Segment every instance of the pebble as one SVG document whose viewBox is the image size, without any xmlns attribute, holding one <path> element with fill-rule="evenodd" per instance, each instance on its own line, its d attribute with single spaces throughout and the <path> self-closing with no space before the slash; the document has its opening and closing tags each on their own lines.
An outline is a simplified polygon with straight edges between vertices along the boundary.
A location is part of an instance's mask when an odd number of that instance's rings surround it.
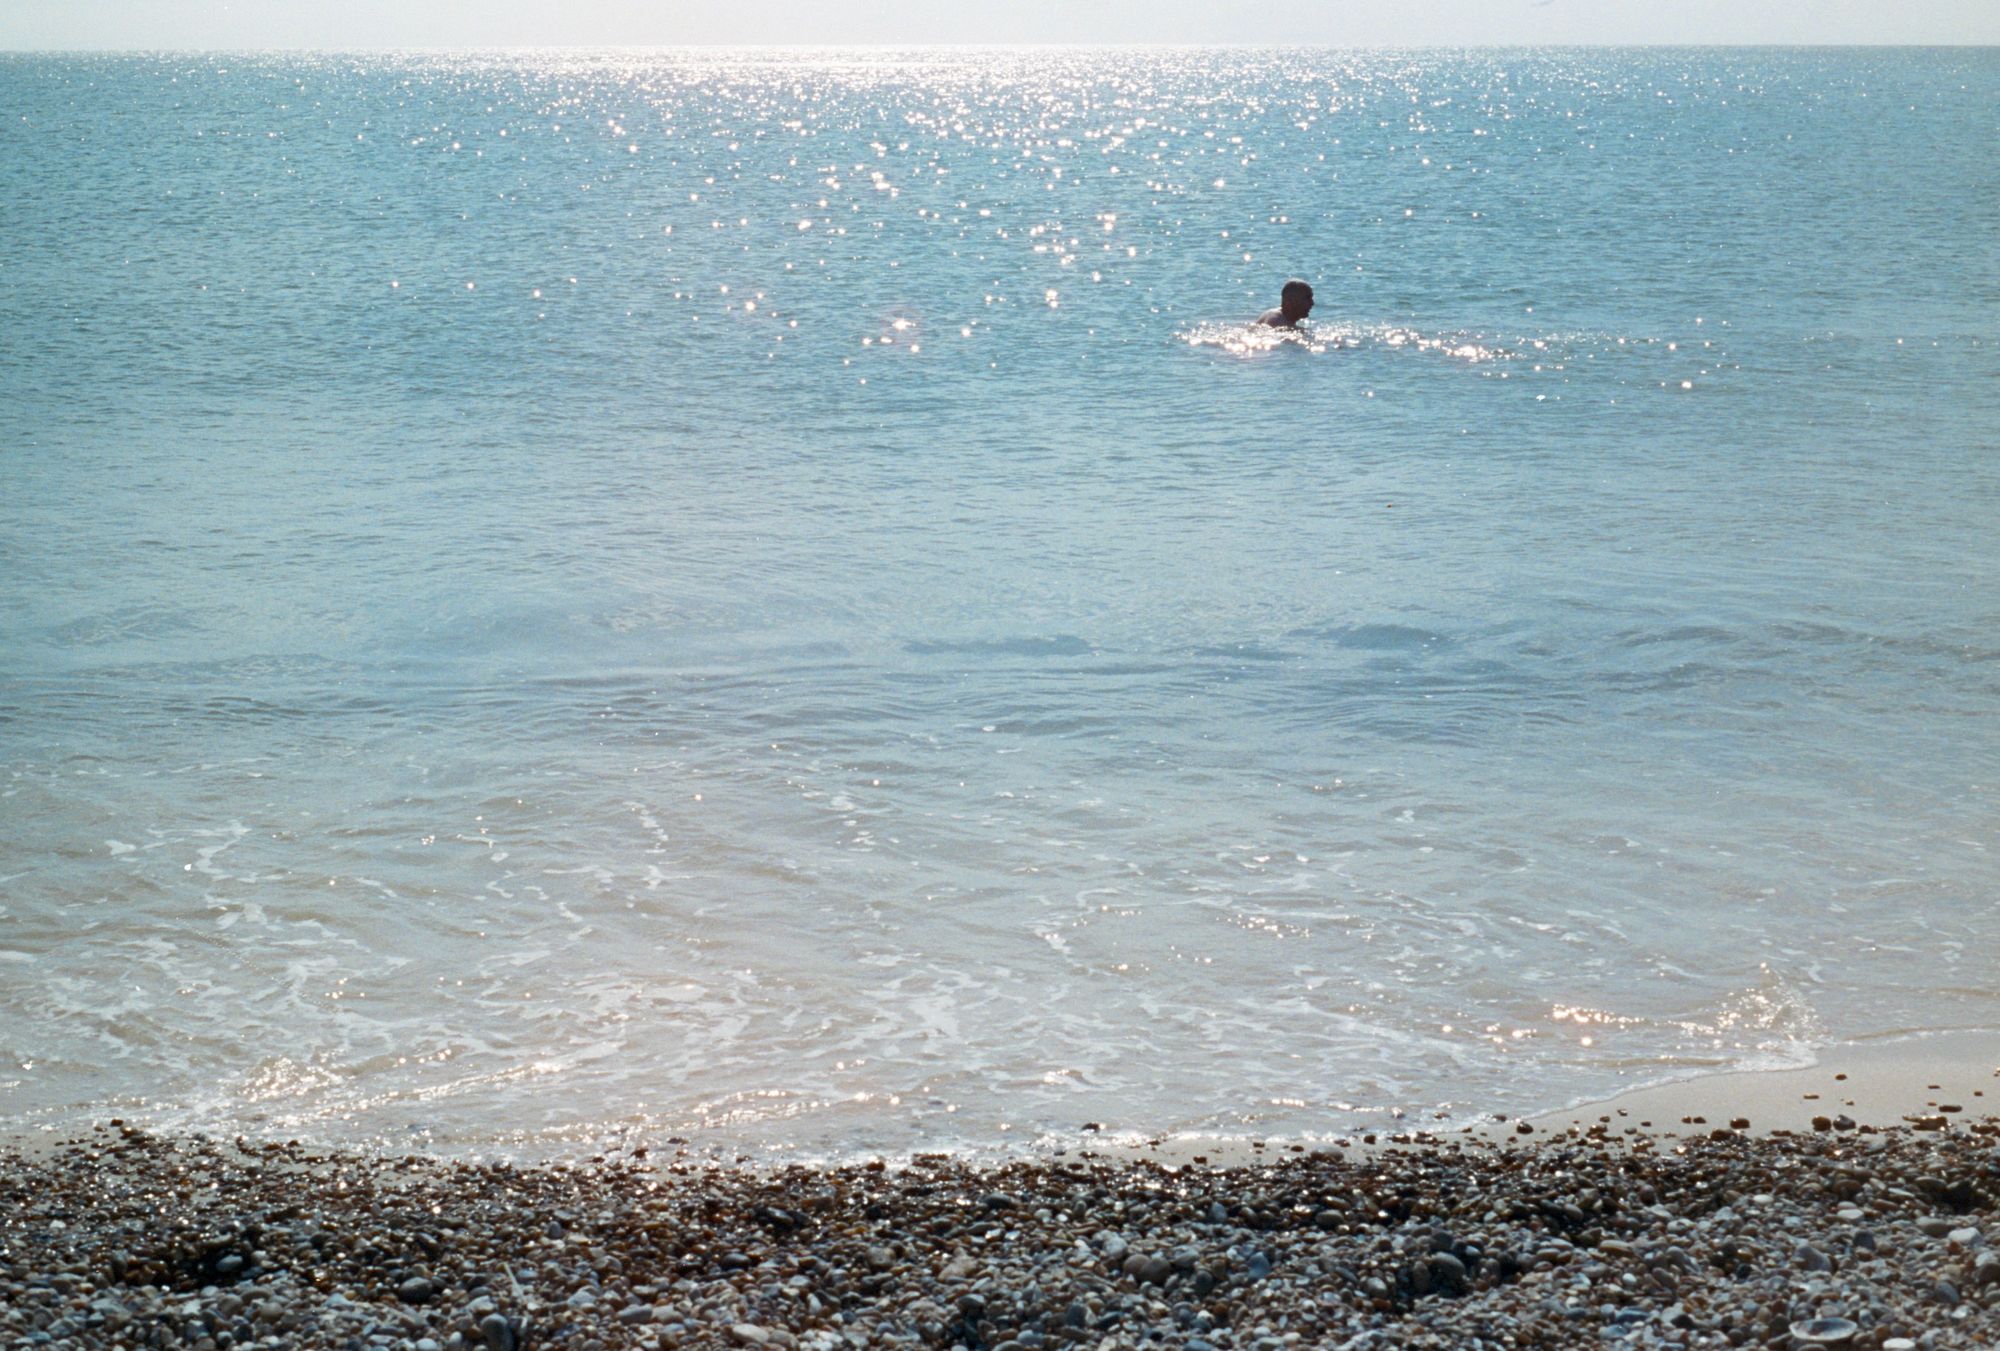
<svg viewBox="0 0 2000 1351">
<path fill-rule="evenodd" d="M 516 1351 L 517 1339 L 507 1319 L 498 1313 L 485 1316 L 480 1326 L 482 1336 L 489 1351 Z"/>
</svg>

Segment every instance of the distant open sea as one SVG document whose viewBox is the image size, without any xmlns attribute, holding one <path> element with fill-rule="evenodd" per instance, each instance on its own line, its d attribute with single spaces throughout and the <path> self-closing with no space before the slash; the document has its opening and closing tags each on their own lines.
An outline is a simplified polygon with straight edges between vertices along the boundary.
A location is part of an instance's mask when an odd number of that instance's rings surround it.
<svg viewBox="0 0 2000 1351">
<path fill-rule="evenodd" d="M 1829 1041 L 2000 1021 L 2000 50 L 825 50 L 469 54 L 0 56 L 0 1129 L 63 1127 L 114 1113 L 177 1128 L 537 1157 L 678 1134 L 773 1157 L 1027 1145 L 1080 1128 L 1298 1138 L 1552 1106 L 1702 1069 L 1801 1062 Z M 1247 328 L 1293 275 L 1318 290 L 1309 333 Z"/>
</svg>

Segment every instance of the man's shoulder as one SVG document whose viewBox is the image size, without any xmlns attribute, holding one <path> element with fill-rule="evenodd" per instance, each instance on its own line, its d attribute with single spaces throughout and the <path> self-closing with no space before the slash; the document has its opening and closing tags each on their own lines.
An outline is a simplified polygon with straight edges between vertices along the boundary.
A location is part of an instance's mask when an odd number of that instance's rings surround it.
<svg viewBox="0 0 2000 1351">
<path fill-rule="evenodd" d="M 1257 322 L 1262 325 L 1277 327 L 1294 327 L 1294 323 L 1284 314 L 1283 309 L 1270 309 L 1262 315 Z"/>
</svg>

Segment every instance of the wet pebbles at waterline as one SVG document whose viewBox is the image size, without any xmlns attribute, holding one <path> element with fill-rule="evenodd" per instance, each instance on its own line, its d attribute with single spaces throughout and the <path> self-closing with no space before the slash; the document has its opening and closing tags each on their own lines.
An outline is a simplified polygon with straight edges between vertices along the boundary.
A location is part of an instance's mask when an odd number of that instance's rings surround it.
<svg viewBox="0 0 2000 1351">
<path fill-rule="evenodd" d="M 1174 1348 L 1639 1346 L 1991 1347 L 2000 1337 L 2000 1124 L 1988 1119 L 1951 1130 L 1614 1140 L 1570 1135 L 1507 1147 L 1427 1145 L 1355 1157 L 1303 1152 L 1244 1169 L 1109 1162 L 1084 1153 L 983 1168 L 941 1156 L 823 1168 L 741 1169 L 631 1156 L 536 1168 L 315 1152 L 296 1145 L 164 1139 L 121 1126 L 54 1150 L 8 1156 L 0 1197 L 0 1340 L 11 1346 L 471 1348 L 754 1347 Z"/>
</svg>

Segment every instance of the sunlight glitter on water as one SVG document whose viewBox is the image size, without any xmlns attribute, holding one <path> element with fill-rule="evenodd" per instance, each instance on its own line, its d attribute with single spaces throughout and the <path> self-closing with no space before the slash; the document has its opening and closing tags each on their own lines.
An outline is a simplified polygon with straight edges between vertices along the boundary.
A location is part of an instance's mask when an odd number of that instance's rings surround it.
<svg viewBox="0 0 2000 1351">
<path fill-rule="evenodd" d="M 1523 1111 L 1662 1074 L 1801 1056 L 1825 1037 L 1979 1021 L 1991 1002 L 1994 649 L 1995 361 L 1981 304 L 1977 193 L 1995 73 L 1984 57 L 1806 53 L 880 52 L 6 59 L 0 348 L 7 483 L 0 515 L 0 1076 L 13 1122 L 69 1121 L 116 1104 L 194 1127 L 560 1152 L 618 1132 L 709 1133 L 778 1153 L 1013 1141 L 1095 1119 L 1115 1129 L 1334 1134 L 1396 1110 Z M 1309 330 L 1254 328 L 1290 275 L 1319 293 Z M 1901 118 L 1857 117 L 1859 89 L 1906 89 Z"/>
</svg>

